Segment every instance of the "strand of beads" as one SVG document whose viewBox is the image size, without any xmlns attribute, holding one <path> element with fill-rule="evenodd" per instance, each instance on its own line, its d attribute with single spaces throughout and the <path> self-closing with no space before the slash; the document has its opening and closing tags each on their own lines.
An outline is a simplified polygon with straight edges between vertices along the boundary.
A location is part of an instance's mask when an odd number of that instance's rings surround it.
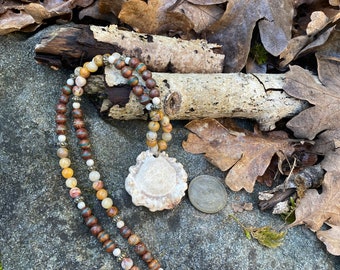
<svg viewBox="0 0 340 270">
<path fill-rule="evenodd" d="M 160 91 L 156 88 L 157 86 L 156 82 L 152 77 L 151 71 L 147 69 L 146 65 L 137 58 L 124 57 L 118 53 L 114 53 L 111 55 L 104 55 L 104 63 L 110 64 L 120 71 L 122 76 L 127 79 L 127 83 L 132 87 L 132 91 L 141 103 L 149 112 L 150 121 L 147 126 L 149 130 L 146 134 L 146 143 L 152 153 L 157 153 L 166 150 L 168 142 L 172 139 L 171 130 L 172 132 L 172 125 L 169 118 L 161 108 Z M 144 80 L 145 86 L 139 84 L 139 80 L 138 75 Z M 161 139 L 159 141 L 157 132 L 162 129 Z"/>
<path fill-rule="evenodd" d="M 118 67 L 122 67 L 122 74 L 125 61 L 135 63 L 139 60 L 135 58 L 126 58 L 123 66 L 121 57 L 114 53 L 113 55 L 95 56 L 91 62 L 87 62 L 81 67 L 76 68 L 73 77 L 69 79 L 63 89 L 59 104 L 57 106 L 57 135 L 64 135 L 66 132 L 66 105 L 69 99 L 69 94 L 73 93 L 73 107 L 72 114 L 74 119 L 73 124 L 82 152 L 82 158 L 86 160 L 86 163 L 90 171 L 89 175 L 89 179 L 93 182 L 92 186 L 96 191 L 96 198 L 101 201 L 102 208 L 106 209 L 107 215 L 112 218 L 123 237 L 126 238 L 129 244 L 134 247 L 134 251 L 147 263 L 149 269 L 162 270 L 160 263 L 153 256 L 146 246 L 141 240 L 125 223 L 118 214 L 118 208 L 113 205 L 113 201 L 104 187 L 104 183 L 100 178 L 100 174 L 95 168 L 88 135 L 80 106 L 81 97 L 84 92 L 83 88 L 86 84 L 86 79 L 101 66 L 105 64 L 114 64 Z M 98 223 L 96 218 L 91 214 L 91 210 L 85 206 L 80 190 L 76 185 L 76 180 L 73 176 L 73 170 L 69 167 L 71 162 L 67 161 L 68 165 L 63 168 L 62 175 L 66 178 L 67 186 L 71 188 L 70 193 L 77 202 L 78 208 L 82 210 L 82 214 L 85 219 L 85 222 L 91 229 L 92 234 L 97 235 L 98 240 L 103 243 L 105 250 L 114 254 L 121 263 L 122 268 L 134 270 L 138 269 L 130 258 L 123 252 L 116 245 L 105 231 L 101 231 L 101 227 Z M 155 82 L 150 84 L 151 72 L 143 68 L 143 64 L 138 62 L 139 70 L 144 69 L 145 73 L 149 74 L 148 80 L 144 74 L 145 82 L 149 80 L 147 92 L 138 83 L 138 78 L 131 73 L 130 76 L 125 75 L 127 71 L 122 75 L 128 77 L 128 83 L 136 89 L 136 87 L 142 88 L 144 93 L 142 94 L 145 104 L 149 104 L 150 116 L 152 122 L 161 122 L 163 129 L 163 136 L 170 140 L 164 133 L 170 134 L 172 127 L 168 117 L 163 114 L 158 108 L 160 101 L 158 97 L 160 92 L 150 86 L 155 86 Z M 166 144 L 162 143 L 164 139 L 157 142 L 157 148 L 153 147 L 154 151 L 162 150 L 166 150 Z M 66 138 L 58 136 L 61 144 L 66 144 Z M 65 151 L 67 159 L 68 151 L 64 146 L 62 150 L 57 150 L 61 152 Z M 146 102 L 146 94 L 148 97 L 149 102 Z M 152 112 L 157 113 L 151 118 Z M 157 95 L 158 101 L 154 95 Z M 166 131 L 170 132 L 164 132 L 164 126 Z M 152 102 L 149 98 L 152 97 Z"/>
<path fill-rule="evenodd" d="M 67 129 L 66 123 L 67 119 L 66 115 L 67 109 L 67 105 L 71 91 L 72 80 L 68 80 L 68 84 L 62 88 L 62 94 L 57 105 L 56 112 L 56 121 L 57 125 L 56 132 L 58 136 L 58 141 L 59 147 L 57 151 L 57 154 L 60 159 L 59 164 L 62 169 L 62 175 L 66 180 L 65 184 L 70 189 L 69 193 L 71 198 L 73 198 L 77 206 L 77 208 L 81 210 L 81 214 L 84 219 L 85 224 L 89 227 L 92 235 L 97 237 L 98 241 L 102 244 L 105 251 L 114 255 L 121 264 L 123 269 L 138 270 L 139 268 L 133 265 L 132 259 L 128 257 L 125 252 L 122 252 L 115 242 L 105 230 L 101 226 L 97 218 L 92 214 L 92 210 L 87 205 L 84 199 L 81 195 L 82 193 L 81 189 L 77 186 L 77 179 L 73 176 L 74 172 L 71 167 L 71 161 L 69 158 L 69 153 L 67 139 L 66 137 Z M 73 103 L 73 114 L 78 116 L 76 117 L 73 125 L 78 128 L 77 138 L 81 137 L 83 141 L 88 140 L 85 135 L 87 133 L 84 127 L 84 121 L 81 120 L 82 112 L 78 103 L 79 99 L 77 97 L 77 101 Z M 83 151 L 83 158 L 87 159 L 91 155 L 89 143 L 88 141 Z M 74 92 L 78 92 L 77 86 L 73 86 Z"/>
</svg>

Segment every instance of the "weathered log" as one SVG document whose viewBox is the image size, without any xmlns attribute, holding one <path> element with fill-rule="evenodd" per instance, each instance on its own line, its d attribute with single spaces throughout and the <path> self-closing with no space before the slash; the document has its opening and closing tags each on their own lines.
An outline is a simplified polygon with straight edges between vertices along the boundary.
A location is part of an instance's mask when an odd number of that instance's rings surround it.
<svg viewBox="0 0 340 270">
<path fill-rule="evenodd" d="M 67 67 L 76 67 L 82 62 L 89 60 L 97 54 L 117 52 L 130 56 L 138 57 L 142 61 L 147 64 L 149 69 L 153 71 L 165 72 L 192 73 L 215 73 L 222 72 L 223 66 L 224 55 L 220 53 L 220 45 L 208 43 L 204 40 L 193 40 L 189 41 L 161 36 L 142 34 L 129 31 L 119 30 L 115 24 L 108 27 L 77 25 L 79 26 L 61 28 L 51 33 L 38 44 L 35 49 L 36 54 L 35 59 L 39 62 L 45 63 L 56 68 Z"/>
<path fill-rule="evenodd" d="M 262 130 L 271 130 L 275 128 L 275 124 L 278 120 L 295 115 L 304 109 L 309 105 L 305 102 L 294 98 L 288 95 L 281 89 L 285 78 L 284 74 L 244 74 L 240 73 L 218 74 L 186 74 L 158 73 L 154 72 L 153 76 L 161 93 L 164 111 L 168 114 L 171 119 L 194 119 L 208 117 L 212 118 L 229 117 L 237 117 L 254 119 L 259 123 Z M 105 72 L 105 85 L 103 76 L 98 75 L 89 80 L 86 90 L 91 93 L 96 92 L 110 91 L 108 87 L 127 85 L 126 79 L 121 76 L 119 71 L 112 67 L 106 67 Z M 132 93 L 127 93 L 130 95 L 125 106 L 115 105 L 110 108 L 109 116 L 115 119 L 127 120 L 134 119 L 145 119 L 146 115 L 143 107 Z"/>
</svg>

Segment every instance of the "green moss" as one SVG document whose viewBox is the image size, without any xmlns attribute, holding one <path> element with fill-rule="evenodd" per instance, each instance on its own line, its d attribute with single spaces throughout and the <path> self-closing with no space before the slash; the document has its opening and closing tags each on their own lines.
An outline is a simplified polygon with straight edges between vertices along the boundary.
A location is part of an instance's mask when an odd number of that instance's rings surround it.
<svg viewBox="0 0 340 270">
<path fill-rule="evenodd" d="M 278 232 L 269 226 L 262 227 L 256 228 L 258 227 L 247 227 L 242 224 L 234 215 L 229 215 L 229 217 L 233 218 L 242 228 L 245 234 L 245 235 L 249 240 L 253 238 L 257 240 L 260 244 L 269 248 L 275 248 L 281 245 L 286 234 L 286 232 Z"/>
<path fill-rule="evenodd" d="M 250 52 L 251 56 L 255 59 L 256 63 L 259 65 L 265 64 L 268 60 L 268 54 L 263 45 L 259 43 L 255 43 L 251 48 Z"/>
</svg>

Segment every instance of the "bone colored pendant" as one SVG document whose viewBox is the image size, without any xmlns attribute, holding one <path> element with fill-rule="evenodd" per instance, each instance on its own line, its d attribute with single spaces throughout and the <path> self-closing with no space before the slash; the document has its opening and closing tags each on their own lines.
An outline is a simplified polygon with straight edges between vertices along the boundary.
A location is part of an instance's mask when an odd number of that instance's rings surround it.
<svg viewBox="0 0 340 270">
<path fill-rule="evenodd" d="M 179 204 L 188 187 L 187 182 L 187 174 L 183 168 L 183 164 L 176 162 L 176 158 L 170 158 L 165 152 L 161 152 L 156 158 L 149 150 L 142 152 L 136 159 L 137 163 L 129 168 L 129 172 L 130 172 L 125 181 L 125 190 L 131 195 L 133 203 L 137 206 L 146 206 L 151 212 L 167 209 L 172 209 Z"/>
</svg>

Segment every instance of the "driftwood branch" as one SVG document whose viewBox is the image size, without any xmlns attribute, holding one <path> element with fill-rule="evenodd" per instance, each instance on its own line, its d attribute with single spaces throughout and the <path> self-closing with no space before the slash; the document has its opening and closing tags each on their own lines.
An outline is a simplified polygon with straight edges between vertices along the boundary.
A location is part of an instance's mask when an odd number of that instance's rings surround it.
<svg viewBox="0 0 340 270">
<path fill-rule="evenodd" d="M 212 118 L 229 117 L 238 117 L 254 119 L 259 123 L 262 130 L 270 130 L 275 128 L 275 124 L 278 120 L 295 115 L 304 109 L 309 105 L 305 102 L 294 98 L 286 94 L 282 89 L 285 76 L 276 74 L 245 74 L 239 73 L 221 74 L 189 74 L 153 73 L 153 77 L 156 81 L 161 94 L 164 111 L 169 115 L 171 119 L 194 119 L 208 117 Z M 145 119 L 146 115 L 137 98 L 131 92 L 127 103 L 123 106 L 115 105 L 110 108 L 109 116 L 115 119 L 129 120 L 130 119 Z M 107 91 L 107 86 L 112 87 L 120 85 L 127 85 L 126 81 L 114 67 L 107 67 L 105 73 L 105 78 L 106 84 L 104 84 L 104 78 L 100 75 L 89 80 L 87 91 L 91 93 L 96 92 Z"/>
<path fill-rule="evenodd" d="M 288 96 L 282 89 L 285 75 L 263 74 L 221 74 L 224 56 L 220 51 L 219 45 L 207 43 L 203 40 L 184 41 L 179 39 L 160 36 L 140 34 L 129 31 L 121 31 L 114 25 L 109 27 L 89 26 L 77 26 L 61 28 L 51 33 L 36 46 L 36 60 L 57 68 L 64 67 L 75 67 L 90 59 L 97 54 L 111 53 L 115 51 L 126 55 L 139 57 L 152 71 L 159 88 L 166 113 L 173 119 L 191 119 L 207 117 L 213 118 L 224 117 L 243 117 L 257 120 L 263 130 L 270 130 L 274 128 L 277 121 L 283 118 L 293 116 L 307 107 L 307 103 Z M 87 87 L 87 92 L 109 92 L 114 101 L 109 113 L 112 118 L 125 120 L 140 118 L 146 118 L 145 112 L 134 95 L 130 94 L 130 88 L 126 86 L 126 82 L 114 68 L 106 68 L 105 83 L 103 75 L 92 76 Z M 105 100 L 103 108 L 109 103 Z"/>
<path fill-rule="evenodd" d="M 204 40 L 195 40 L 187 41 L 179 39 L 155 35 L 142 34 L 129 31 L 119 30 L 115 24 L 109 27 L 89 26 L 80 26 L 60 28 L 42 39 L 41 43 L 36 46 L 35 50 L 36 54 L 35 58 L 38 62 L 45 63 L 56 68 L 65 67 L 71 67 L 73 68 L 90 59 L 97 54 L 118 52 L 125 55 L 137 57 L 146 64 L 150 70 L 161 72 L 192 73 L 215 73 L 222 72 L 223 68 L 224 55 L 220 51 L 220 45 L 208 43 Z"/>
</svg>

